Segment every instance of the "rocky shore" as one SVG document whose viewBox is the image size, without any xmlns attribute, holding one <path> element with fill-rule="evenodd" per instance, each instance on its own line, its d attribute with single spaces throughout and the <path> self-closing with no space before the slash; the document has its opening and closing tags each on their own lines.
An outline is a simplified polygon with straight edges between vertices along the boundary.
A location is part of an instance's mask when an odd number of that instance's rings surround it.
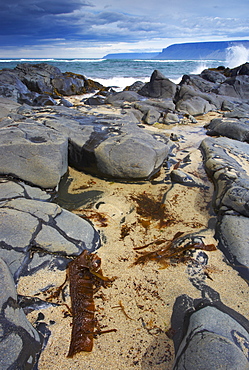
<svg viewBox="0 0 249 370">
<path fill-rule="evenodd" d="M 59 69 L 47 64 L 20 64 L 16 68 L 0 70 L 0 175 L 1 218 L 0 231 L 0 298 L 1 316 L 0 369 L 7 369 L 120 369 L 240 369 L 249 369 L 249 319 L 248 315 L 249 247 L 249 62 L 234 69 L 219 67 L 214 70 L 205 70 L 199 75 L 185 75 L 178 86 L 155 69 L 148 83 L 137 82 L 120 93 L 74 73 L 62 73 Z M 96 332 L 116 330 L 95 336 L 91 353 L 80 352 L 71 358 L 67 357 L 70 343 L 72 315 L 67 266 L 85 250 L 99 255 L 104 276 L 113 278 L 110 286 L 98 290 L 94 296 L 96 322 Z"/>
</svg>

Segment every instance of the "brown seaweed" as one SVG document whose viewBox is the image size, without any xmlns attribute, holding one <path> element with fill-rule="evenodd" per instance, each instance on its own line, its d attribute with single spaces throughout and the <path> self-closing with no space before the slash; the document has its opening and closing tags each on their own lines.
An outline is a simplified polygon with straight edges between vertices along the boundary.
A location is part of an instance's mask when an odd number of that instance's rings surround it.
<svg viewBox="0 0 249 370">
<path fill-rule="evenodd" d="M 67 357 L 72 357 L 77 353 L 83 351 L 89 352 L 92 351 L 93 345 L 93 340 L 96 334 L 105 333 L 100 331 L 95 332 L 96 323 L 95 316 L 94 294 L 101 286 L 108 287 L 113 280 L 104 276 L 100 268 L 101 260 L 96 254 L 92 254 L 85 250 L 73 261 L 69 262 L 69 271 L 70 291 L 72 306 L 72 314 L 73 318 L 71 340 L 69 351 Z M 106 332 L 116 331 L 116 329 L 104 331 Z"/>
<path fill-rule="evenodd" d="M 136 259 L 134 263 L 135 265 L 139 264 L 143 264 L 149 261 L 156 261 L 160 263 L 165 267 L 169 264 L 171 259 L 173 259 L 177 262 L 184 262 L 190 258 L 186 254 L 186 252 L 193 250 L 199 249 L 207 251 L 212 251 L 216 250 L 215 244 L 205 244 L 201 239 L 197 241 L 193 241 L 182 246 L 177 246 L 176 242 L 183 233 L 179 232 L 175 234 L 175 235 L 171 241 L 167 243 L 161 248 L 153 251 L 147 252 L 142 252 L 140 256 Z M 134 248 L 136 250 L 141 249 L 144 247 L 150 246 L 154 244 L 159 245 L 164 239 L 160 239 L 153 242 L 149 243 L 145 246 Z"/>
</svg>

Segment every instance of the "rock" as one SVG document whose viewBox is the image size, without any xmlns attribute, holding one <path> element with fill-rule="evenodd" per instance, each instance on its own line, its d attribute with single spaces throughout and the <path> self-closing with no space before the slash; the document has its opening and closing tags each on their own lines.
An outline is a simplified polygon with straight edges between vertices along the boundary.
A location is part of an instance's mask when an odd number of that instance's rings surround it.
<svg viewBox="0 0 249 370">
<path fill-rule="evenodd" d="M 100 172 L 109 177 L 127 179 L 148 179 L 160 169 L 169 152 L 169 148 L 164 141 L 158 141 L 152 136 L 139 129 L 132 129 L 118 136 L 109 137 L 98 145 L 95 150 L 96 161 Z"/>
<path fill-rule="evenodd" d="M 245 216 L 249 216 L 248 197 L 247 195 L 249 187 L 249 177 L 247 173 L 247 169 L 245 160 L 249 161 L 249 151 L 248 144 L 239 142 L 226 138 L 221 137 L 219 138 L 207 138 L 203 140 L 200 147 L 204 157 L 204 162 L 206 170 L 209 175 L 213 179 L 216 188 L 214 205 L 216 212 L 225 212 L 231 210 L 238 212 Z"/>
<path fill-rule="evenodd" d="M 46 94 L 40 94 L 34 98 L 33 101 L 33 105 L 38 106 L 50 106 L 57 105 L 57 103 L 55 99 L 54 99 L 50 96 Z"/>
<path fill-rule="evenodd" d="M 159 119 L 161 115 L 158 111 L 157 109 L 153 108 L 149 109 L 148 110 L 144 115 L 142 119 L 144 123 L 151 125 L 157 122 L 158 122 Z"/>
<path fill-rule="evenodd" d="M 100 245 L 100 241 L 99 236 L 93 227 L 85 220 L 63 209 L 55 204 L 35 200 L 18 198 L 1 203 L 0 213 L 2 220 L 0 227 L 0 256 L 8 265 L 16 281 L 21 276 L 27 265 L 35 252 L 44 251 L 56 256 L 68 256 L 79 255 L 85 248 L 91 252 L 95 251 Z"/>
<path fill-rule="evenodd" d="M 218 215 L 219 223 L 218 221 L 216 236 L 219 241 L 219 246 L 233 267 L 238 270 L 243 278 L 249 279 L 248 250 L 248 238 L 247 234 L 249 218 L 249 178 L 247 168 L 247 164 L 249 160 L 249 151 L 248 144 L 221 137 L 216 139 L 212 138 L 205 139 L 201 144 L 201 148 L 204 156 L 204 161 L 207 172 L 212 178 L 215 184 L 215 190 L 214 208 Z"/>
<path fill-rule="evenodd" d="M 14 69 L 14 71 L 18 77 L 27 87 L 31 91 L 36 92 L 40 94 L 54 94 L 54 89 L 52 83 L 51 85 L 51 80 L 59 77 L 63 77 L 62 73 L 58 68 L 46 63 L 34 64 L 24 63 L 22 64 L 18 64 Z"/>
<path fill-rule="evenodd" d="M 98 95 L 94 95 L 96 96 L 93 96 L 83 100 L 84 104 L 91 105 L 102 105 L 106 104 L 106 98 L 104 96 Z"/>
<path fill-rule="evenodd" d="M 10 115 L 12 111 L 13 112 L 16 112 L 21 106 L 19 103 L 15 102 L 12 100 L 8 98 L 2 97 L 0 97 L 0 119 L 1 119 Z"/>
<path fill-rule="evenodd" d="M 208 135 L 216 136 L 219 135 L 225 136 L 229 138 L 241 141 L 249 142 L 249 123 L 243 122 L 244 121 L 238 119 L 222 118 L 218 118 L 211 120 L 211 122 L 206 126 Z"/>
<path fill-rule="evenodd" d="M 146 132 L 141 128 L 137 126 L 135 117 L 129 114 L 106 116 L 102 115 L 94 116 L 90 115 L 84 116 L 81 115 L 67 120 L 63 114 L 59 117 L 59 110 L 56 108 L 57 117 L 52 119 L 46 118 L 44 123 L 47 127 L 51 127 L 69 137 L 69 164 L 79 170 L 84 171 L 101 177 L 127 180 L 136 179 L 146 179 L 151 177 L 161 167 L 169 152 L 172 145 L 168 139 L 160 135 L 154 136 Z"/>
<path fill-rule="evenodd" d="M 172 182 L 177 183 L 179 183 L 183 185 L 188 186 L 194 187 L 194 186 L 198 187 L 202 186 L 202 185 L 199 180 L 193 176 L 186 173 L 179 169 L 177 169 L 171 171 L 170 175 Z"/>
<path fill-rule="evenodd" d="M 47 128 L 40 124 L 34 121 L 27 123 L 22 122 L 18 123 L 13 121 L 8 127 L 4 127 L 0 129 L 1 134 L 0 143 L 1 141 L 0 158 L 0 174 L 11 175 L 43 188 L 55 188 L 59 182 L 61 177 L 67 170 L 67 158 L 68 138 L 57 132 Z"/>
<path fill-rule="evenodd" d="M 207 101 L 200 97 L 196 96 L 186 100 L 180 101 L 176 104 L 176 109 L 181 112 L 190 114 L 191 115 L 195 116 L 206 113 L 213 110 L 217 109 Z"/>
<path fill-rule="evenodd" d="M 217 71 L 209 70 L 211 69 L 206 69 L 201 72 L 200 77 L 201 77 L 206 80 L 215 83 L 223 83 L 226 79 L 226 78 L 223 73 L 220 72 L 216 70 Z"/>
<path fill-rule="evenodd" d="M 244 279 L 249 280 L 249 257 L 248 253 L 249 227 L 249 218 L 239 215 L 224 215 L 219 221 L 217 225 L 216 236 L 219 241 L 219 248 L 221 249 L 231 265 L 237 270 Z"/>
<path fill-rule="evenodd" d="M 249 75 L 249 63 L 247 63 L 249 62 L 245 63 L 239 66 L 229 70 L 228 74 L 233 77 L 233 76 L 242 75 Z"/>
<path fill-rule="evenodd" d="M 18 102 L 21 96 L 26 96 L 29 92 L 29 91 L 26 85 L 10 70 L 11 71 L 6 71 L 2 70 L 1 72 L 0 70 L 0 96 L 7 98 L 9 98 L 17 102 Z"/>
<path fill-rule="evenodd" d="M 61 97 L 60 102 L 59 104 L 64 106 L 67 107 L 73 107 L 74 106 L 73 103 L 72 103 L 68 100 L 64 98 L 62 98 Z"/>
<path fill-rule="evenodd" d="M 31 186 L 28 185 L 22 182 L 9 181 L 9 180 L 3 178 L 1 179 L 0 177 L 0 202 L 17 198 L 24 198 L 36 200 L 49 201 L 51 200 L 52 196 L 39 188 Z"/>
<path fill-rule="evenodd" d="M 136 92 L 140 90 L 145 84 L 145 83 L 141 81 L 137 81 L 135 82 L 130 86 L 129 86 L 124 89 L 130 91 L 134 91 Z"/>
<path fill-rule="evenodd" d="M 163 115 L 163 123 L 166 124 L 175 124 L 180 122 L 178 114 L 168 112 Z"/>
<path fill-rule="evenodd" d="M 193 300 L 186 296 L 180 296 L 176 301 L 172 318 L 173 329 L 178 328 L 182 326 L 182 332 L 184 336 L 179 345 L 176 346 L 176 356 L 173 369 L 184 369 L 188 370 L 197 369 L 218 369 L 222 368 L 231 369 L 249 369 L 248 362 L 249 358 L 247 349 L 249 342 L 249 333 L 245 328 L 249 328 L 248 322 L 245 318 L 221 303 L 217 296 L 214 301 L 206 299 Z"/>
<path fill-rule="evenodd" d="M 17 302 L 17 295 L 14 282 L 7 266 L 1 258 L 0 260 L 0 311 L 1 309 L 0 324 L 1 337 L 0 346 L 0 367 L 2 370 L 13 369 L 22 369 L 33 370 L 36 363 L 40 352 L 42 348 L 42 338 L 34 328 L 28 321 L 23 311 L 19 306 Z"/>
<path fill-rule="evenodd" d="M 121 91 L 123 92 L 118 92 L 108 96 L 106 99 L 106 104 L 111 104 L 116 106 L 120 106 L 124 101 L 128 102 L 132 102 L 141 100 L 142 99 L 141 95 L 140 95 L 134 91 Z"/>
<path fill-rule="evenodd" d="M 224 82 L 217 87 L 216 92 L 217 94 L 231 97 L 247 102 L 249 98 L 249 76 L 247 75 L 237 75 L 239 76 L 231 77 L 227 78 Z"/>
<path fill-rule="evenodd" d="M 152 73 L 150 80 L 150 82 L 146 83 L 138 92 L 140 95 L 153 98 L 169 98 L 173 99 L 176 92 L 176 84 L 175 84 L 163 75 L 160 71 L 156 70 Z"/>
</svg>

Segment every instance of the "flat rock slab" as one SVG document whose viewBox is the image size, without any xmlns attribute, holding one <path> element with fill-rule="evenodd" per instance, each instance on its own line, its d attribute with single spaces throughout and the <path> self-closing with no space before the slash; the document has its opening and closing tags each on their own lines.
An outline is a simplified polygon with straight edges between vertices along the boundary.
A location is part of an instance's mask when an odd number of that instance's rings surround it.
<svg viewBox="0 0 249 370">
<path fill-rule="evenodd" d="M 51 194 L 48 193 L 44 191 L 37 187 L 35 187 L 28 185 L 23 182 L 13 181 L 4 178 L 0 179 L 0 202 L 17 198 L 24 198 L 36 200 L 46 201 L 50 201 L 52 197 Z"/>
<path fill-rule="evenodd" d="M 21 122 L 17 123 L 13 122 L 6 126 L 0 129 L 0 174 L 11 175 L 43 188 L 55 188 L 59 182 L 61 177 L 67 170 L 67 161 L 68 139 L 59 133 L 32 121 L 28 123 Z"/>
<path fill-rule="evenodd" d="M 35 329 L 28 321 L 22 309 L 18 306 L 17 299 L 17 295 L 13 278 L 5 262 L 0 257 L 0 308 L 1 312 L 0 319 L 0 330 L 1 334 L 0 347 L 0 366 L 1 370 L 14 369 L 33 369 L 37 361 L 38 356 L 42 348 L 42 338 Z"/>
<path fill-rule="evenodd" d="M 74 256 L 80 254 L 85 248 L 91 252 L 95 251 L 100 245 L 99 235 L 91 225 L 85 220 L 63 209 L 56 204 L 27 199 L 19 199 L 3 202 L 0 209 L 0 216 L 2 221 L 0 227 L 1 242 L 0 257 L 7 263 L 12 273 L 16 280 L 27 270 L 27 264 L 31 264 L 31 260 L 34 252 L 42 251 L 54 256 Z"/>
</svg>

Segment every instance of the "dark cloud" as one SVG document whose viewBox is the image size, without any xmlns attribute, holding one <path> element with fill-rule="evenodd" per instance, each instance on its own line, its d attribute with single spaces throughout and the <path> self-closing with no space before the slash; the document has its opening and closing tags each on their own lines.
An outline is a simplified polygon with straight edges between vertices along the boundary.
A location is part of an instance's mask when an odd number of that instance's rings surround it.
<svg viewBox="0 0 249 370">
<path fill-rule="evenodd" d="M 157 0 L 156 4 L 148 0 L 128 0 L 119 2 L 115 0 L 9 0 L 0 6 L 0 47 L 4 48 L 37 46 L 41 45 L 56 46 L 63 41 L 68 44 L 93 42 L 98 43 L 104 42 L 115 43 L 121 42 L 132 43 L 142 40 L 165 39 L 174 41 L 174 39 L 189 39 L 194 40 L 215 38 L 246 37 L 249 33 L 249 26 L 248 15 L 249 5 L 248 0 L 237 0 L 235 5 L 233 0 L 211 0 L 203 2 L 196 0 Z"/>
</svg>

